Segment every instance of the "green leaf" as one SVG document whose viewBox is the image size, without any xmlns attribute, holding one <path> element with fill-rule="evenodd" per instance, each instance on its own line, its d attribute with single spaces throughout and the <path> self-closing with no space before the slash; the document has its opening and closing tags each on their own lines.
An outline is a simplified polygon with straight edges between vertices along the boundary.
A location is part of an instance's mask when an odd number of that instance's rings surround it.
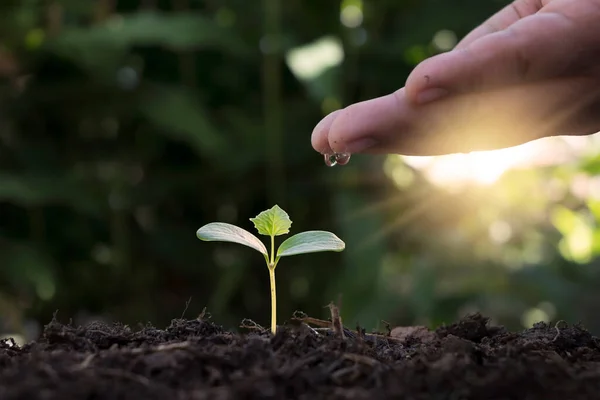
<svg viewBox="0 0 600 400">
<path fill-rule="evenodd" d="M 340 252 L 345 249 L 345 243 L 335 235 L 333 233 L 325 231 L 307 231 L 295 235 L 289 238 L 282 243 L 278 249 L 277 253 L 277 257 L 325 251 L 333 251 Z"/>
<path fill-rule="evenodd" d="M 230 147 L 226 139 L 218 131 L 212 123 L 202 103 L 191 92 L 181 89 L 155 86 L 142 101 L 139 106 L 142 114 L 150 121 L 164 129 L 160 132 L 170 138 L 187 144 L 199 155 L 205 157 L 220 158 L 226 149 Z"/>
<path fill-rule="evenodd" d="M 112 18 L 103 23 L 89 27 L 66 27 L 47 44 L 51 51 L 75 62 L 88 70 L 113 75 L 114 69 L 120 66 L 129 49 L 134 46 L 158 46 L 171 50 L 198 50 L 204 48 L 215 48 L 237 54 L 246 54 L 247 50 L 243 42 L 232 30 L 222 27 L 202 14 L 189 12 L 175 13 L 166 13 L 151 11 L 140 11 Z"/>
<path fill-rule="evenodd" d="M 21 206 L 29 207 L 34 206 L 42 206 L 52 204 L 67 204 L 77 210 L 96 215 L 100 213 L 102 209 L 102 203 L 88 191 L 85 183 L 66 173 L 58 177 L 56 173 L 52 174 L 33 173 L 23 174 L 0 173 L 0 201 L 12 202 Z"/>
<path fill-rule="evenodd" d="M 267 250 L 263 243 L 255 236 L 249 232 L 232 224 L 216 222 L 205 225 L 198 230 L 196 235 L 200 240 L 207 241 L 217 241 L 238 243 L 252 248 L 258 251 L 264 255 L 268 256 Z"/>
<path fill-rule="evenodd" d="M 287 213 L 277 205 L 275 205 L 270 209 L 262 212 L 255 217 L 250 219 L 254 224 L 259 233 L 263 235 L 274 236 L 282 235 L 288 233 L 292 223 Z"/>
</svg>

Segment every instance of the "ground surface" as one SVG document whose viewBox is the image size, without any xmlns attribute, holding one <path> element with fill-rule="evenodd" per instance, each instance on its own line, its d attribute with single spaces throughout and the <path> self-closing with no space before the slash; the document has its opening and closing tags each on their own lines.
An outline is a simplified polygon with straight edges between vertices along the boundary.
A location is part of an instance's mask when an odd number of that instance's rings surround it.
<svg viewBox="0 0 600 400">
<path fill-rule="evenodd" d="M 330 329 L 313 330 L 301 322 L 283 329 L 274 338 L 268 332 L 230 333 L 206 320 L 176 320 L 165 330 L 149 327 L 136 331 L 123 326 L 111 326 L 95 323 L 85 327 L 72 327 L 53 322 L 48 325 L 39 341 L 20 348 L 7 341 L 0 345 L 0 399 L 95 399 L 189 400 L 194 399 L 447 399 L 558 399 L 563 400 L 600 399 L 600 341 L 578 326 L 539 324 L 531 330 L 515 333 L 488 326 L 486 318 L 476 315 L 432 332 L 422 329 L 395 329 L 390 337 L 362 335 L 346 330 L 343 338 Z"/>
</svg>

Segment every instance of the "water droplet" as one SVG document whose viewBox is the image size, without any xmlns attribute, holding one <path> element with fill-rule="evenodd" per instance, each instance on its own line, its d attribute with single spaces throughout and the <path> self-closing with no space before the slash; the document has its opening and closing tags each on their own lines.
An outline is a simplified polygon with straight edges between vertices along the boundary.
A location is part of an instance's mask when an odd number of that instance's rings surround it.
<svg viewBox="0 0 600 400">
<path fill-rule="evenodd" d="M 336 165 L 337 163 L 336 159 L 335 154 L 324 154 L 324 160 L 326 165 L 330 167 L 332 167 Z"/>
<path fill-rule="evenodd" d="M 345 165 L 349 162 L 351 155 L 350 153 L 336 153 L 335 158 L 336 156 L 336 162 L 340 165 Z"/>
<path fill-rule="evenodd" d="M 339 164 L 340 165 L 344 165 L 348 163 L 351 155 L 348 153 L 334 153 L 332 154 L 324 154 L 324 160 L 326 165 L 332 167 Z"/>
</svg>

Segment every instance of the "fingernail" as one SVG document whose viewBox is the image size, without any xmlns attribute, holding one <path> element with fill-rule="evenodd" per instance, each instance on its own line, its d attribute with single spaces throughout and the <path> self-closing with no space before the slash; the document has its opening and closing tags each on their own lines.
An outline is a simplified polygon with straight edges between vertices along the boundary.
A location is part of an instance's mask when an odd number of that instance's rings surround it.
<svg viewBox="0 0 600 400">
<path fill-rule="evenodd" d="M 352 154 L 359 153 L 372 147 L 378 144 L 379 142 L 372 138 L 363 138 L 346 144 L 344 152 Z"/>
<path fill-rule="evenodd" d="M 417 95 L 416 99 L 418 104 L 423 104 L 435 101 L 447 95 L 448 94 L 448 90 L 441 88 L 431 88 L 423 91 Z"/>
</svg>

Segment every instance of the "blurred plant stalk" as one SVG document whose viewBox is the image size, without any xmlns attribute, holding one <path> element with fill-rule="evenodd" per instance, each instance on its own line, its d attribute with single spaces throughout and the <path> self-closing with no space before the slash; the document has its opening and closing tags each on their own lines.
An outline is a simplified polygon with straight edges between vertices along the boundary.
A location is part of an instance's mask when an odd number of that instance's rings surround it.
<svg viewBox="0 0 600 400">
<path fill-rule="evenodd" d="M 282 39 L 281 21 L 282 17 L 281 0 L 263 0 L 264 14 L 264 31 L 261 48 L 263 55 L 263 100 L 266 143 L 267 169 L 266 173 L 267 189 L 267 202 L 281 204 L 284 208 L 286 203 L 284 198 L 285 190 L 285 177 L 284 150 L 282 130 L 282 122 L 283 118 L 281 105 L 283 101 L 281 94 Z"/>
</svg>

